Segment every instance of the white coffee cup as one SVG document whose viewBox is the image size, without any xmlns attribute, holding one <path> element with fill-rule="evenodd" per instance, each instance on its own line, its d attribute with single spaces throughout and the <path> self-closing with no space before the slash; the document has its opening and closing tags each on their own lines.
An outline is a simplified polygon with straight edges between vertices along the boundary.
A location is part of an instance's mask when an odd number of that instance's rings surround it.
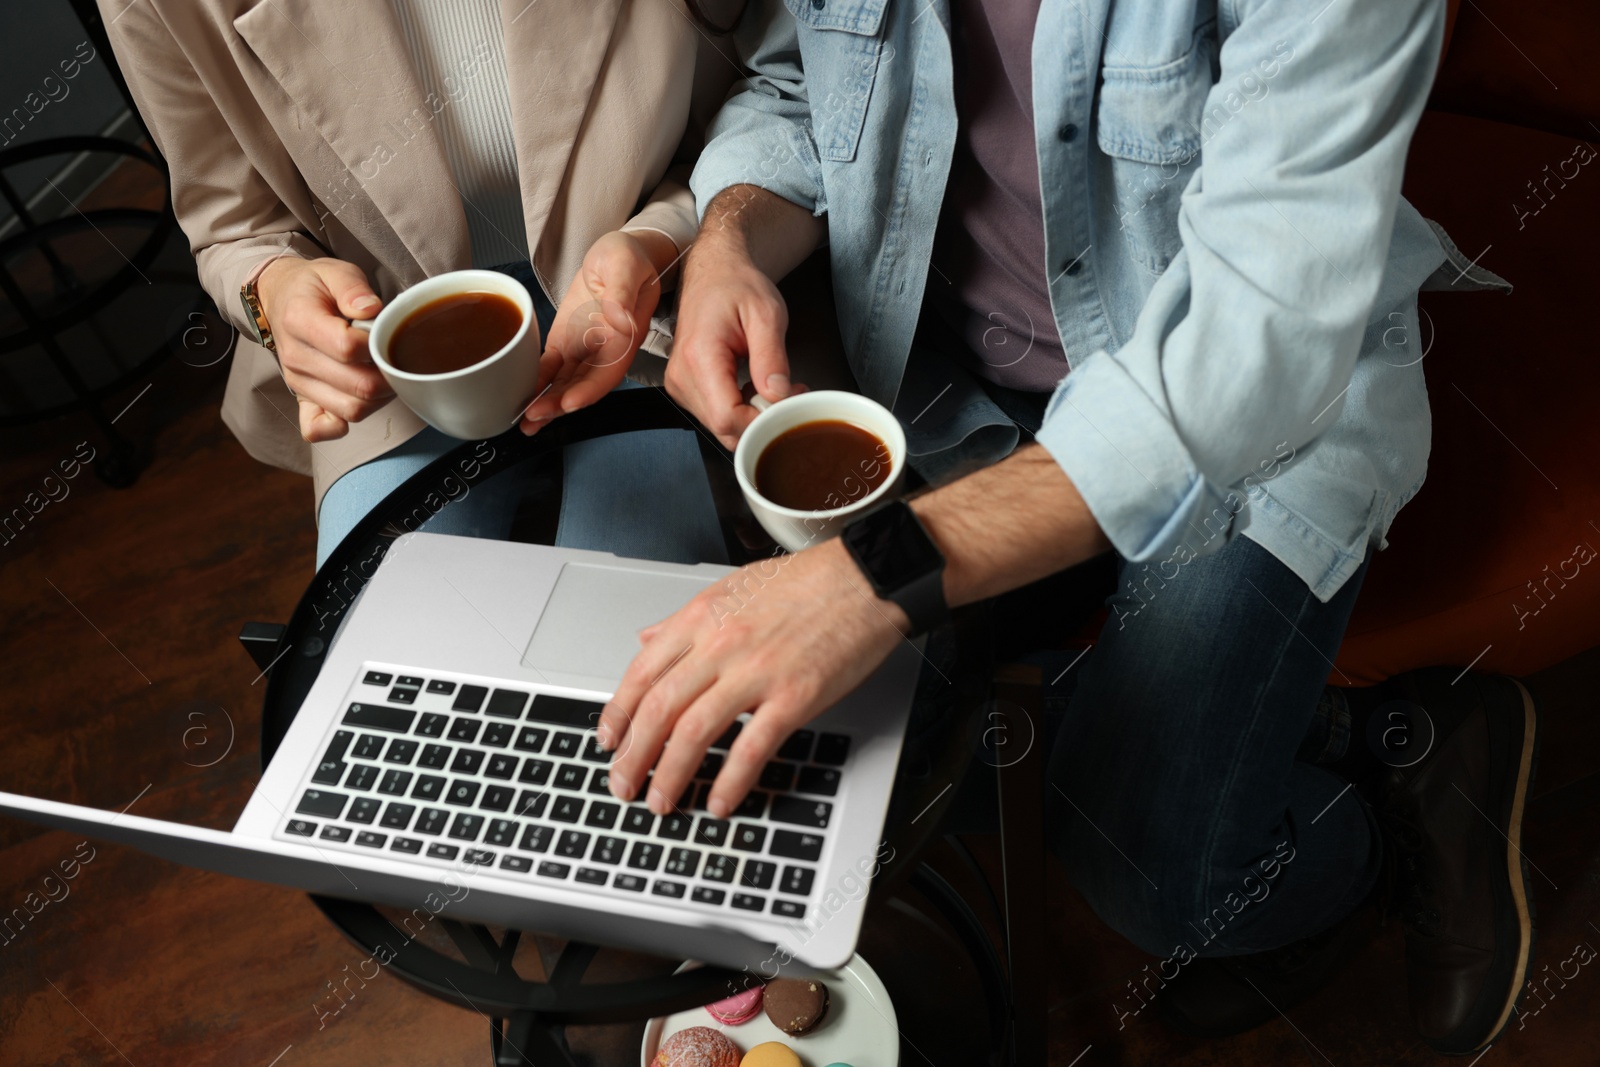
<svg viewBox="0 0 1600 1067">
<path fill-rule="evenodd" d="M 352 322 L 355 327 L 370 330 L 369 350 L 373 361 L 398 397 L 425 422 L 449 436 L 472 441 L 497 435 L 514 424 L 534 396 L 538 383 L 541 336 L 531 296 L 520 281 L 494 270 L 460 270 L 438 275 L 411 286 L 388 303 L 374 320 Z M 488 292 L 508 298 L 517 306 L 523 319 L 520 329 L 501 350 L 470 366 L 441 374 L 420 374 L 399 369 L 390 363 L 387 357 L 397 329 L 417 309 L 440 298 L 472 292 Z"/>
<path fill-rule="evenodd" d="M 846 523 L 888 501 L 903 477 L 907 447 L 903 427 L 887 408 L 861 395 L 843 391 L 816 391 L 797 394 L 773 404 L 758 396 L 751 403 L 762 411 L 743 432 L 734 454 L 735 475 L 748 504 L 763 528 L 784 548 L 794 553 L 838 534 Z M 756 465 L 763 451 L 783 433 L 807 423 L 831 420 L 845 422 L 864 430 L 883 442 L 888 452 L 889 476 L 873 490 L 865 492 L 865 482 L 849 474 L 841 479 L 840 496 L 847 501 L 839 507 L 814 511 L 787 508 L 767 500 L 756 489 Z"/>
</svg>

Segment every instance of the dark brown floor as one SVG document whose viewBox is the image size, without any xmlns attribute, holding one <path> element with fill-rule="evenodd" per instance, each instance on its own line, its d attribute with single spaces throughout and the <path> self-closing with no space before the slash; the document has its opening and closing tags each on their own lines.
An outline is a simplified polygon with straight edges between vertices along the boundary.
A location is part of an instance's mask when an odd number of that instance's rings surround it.
<svg viewBox="0 0 1600 1067">
<path fill-rule="evenodd" d="M 256 780 L 261 686 L 235 637 L 244 621 L 284 619 L 309 577 L 313 540 L 308 482 L 251 462 L 216 418 L 226 365 L 198 369 L 173 359 L 159 369 L 117 427 L 153 444 L 152 465 L 133 489 L 113 492 L 83 469 L 11 544 L 0 545 L 0 788 L 11 791 L 223 828 L 235 819 Z M 383 977 L 360 989 L 337 1016 L 320 1020 L 313 1006 L 364 955 L 341 939 L 301 894 L 177 867 L 122 848 L 97 845 L 71 881 L 45 880 L 79 850 L 78 838 L 0 818 L 0 915 L 28 906 L 38 913 L 0 949 L 0 1064 L 300 1065 L 489 1063 L 484 1020 Z M 1052 867 L 1050 1028 L 1051 1064 L 1423 1064 L 1435 1059 L 1409 1030 L 1399 930 L 1386 929 L 1336 985 L 1268 1027 L 1232 1041 L 1207 1043 L 1176 1037 L 1146 1011 L 1117 1020 L 1132 1005 L 1126 983 L 1152 961 L 1100 925 Z M 1578 945 L 1600 946 L 1600 714 L 1594 695 L 1600 656 L 1592 652 L 1532 680 L 1547 717 L 1542 767 L 1526 828 L 1539 912 L 1538 975 L 1566 974 L 1480 1062 L 1486 1065 L 1600 1063 L 1600 976 L 1569 961 Z M 981 1022 L 969 974 L 943 928 L 899 906 L 879 909 L 861 949 L 884 973 L 901 1011 L 909 1065 L 977 1063 Z M 21 503 L 80 442 L 99 440 L 83 419 L 0 433 L 0 514 Z M 637 1026 L 587 1030 L 575 1039 L 597 1066 L 636 1063 Z M 973 845 L 993 869 L 994 843 L 978 838 Z M 108 407 L 113 413 L 139 394 L 138 383 Z"/>
</svg>

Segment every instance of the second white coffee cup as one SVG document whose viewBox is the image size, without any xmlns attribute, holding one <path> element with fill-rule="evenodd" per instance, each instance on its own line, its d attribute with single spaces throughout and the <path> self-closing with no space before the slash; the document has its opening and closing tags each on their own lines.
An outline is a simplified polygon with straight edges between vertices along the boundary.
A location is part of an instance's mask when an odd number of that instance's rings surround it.
<svg viewBox="0 0 1600 1067">
<path fill-rule="evenodd" d="M 906 438 L 900 423 L 887 408 L 857 393 L 824 390 L 797 394 L 773 404 L 757 396 L 751 403 L 762 410 L 744 431 L 734 452 L 736 479 L 754 515 L 770 536 L 788 551 L 796 552 L 834 536 L 850 521 L 889 500 L 903 478 L 906 459 Z M 764 498 L 756 488 L 755 467 L 763 451 L 780 435 L 798 426 L 822 420 L 836 420 L 849 423 L 877 437 L 886 447 L 890 469 L 888 477 L 870 492 L 852 493 L 852 482 L 866 488 L 860 480 L 846 476 L 841 482 L 840 495 L 849 499 L 843 506 L 810 512 L 781 506 Z"/>
<path fill-rule="evenodd" d="M 438 275 L 411 286 L 388 303 L 370 325 L 369 350 L 374 363 L 396 394 L 412 411 L 440 432 L 466 441 L 495 436 L 512 426 L 533 397 L 538 384 L 541 334 L 530 294 L 520 281 L 494 270 L 459 270 Z M 458 294 L 489 291 L 514 302 L 522 315 L 522 327 L 501 350 L 470 366 L 442 374 L 417 374 L 394 367 L 387 358 L 396 329 L 416 310 L 436 300 Z"/>
</svg>

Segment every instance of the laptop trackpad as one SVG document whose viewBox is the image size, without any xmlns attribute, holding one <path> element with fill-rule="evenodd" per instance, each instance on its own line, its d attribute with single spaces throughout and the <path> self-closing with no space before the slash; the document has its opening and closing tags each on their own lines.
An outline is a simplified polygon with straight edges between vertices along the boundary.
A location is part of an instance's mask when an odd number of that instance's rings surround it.
<svg viewBox="0 0 1600 1067">
<path fill-rule="evenodd" d="M 566 563 L 562 569 L 521 662 L 552 684 L 607 689 L 615 686 L 638 651 L 638 631 L 671 615 L 714 579 L 586 563 Z"/>
</svg>

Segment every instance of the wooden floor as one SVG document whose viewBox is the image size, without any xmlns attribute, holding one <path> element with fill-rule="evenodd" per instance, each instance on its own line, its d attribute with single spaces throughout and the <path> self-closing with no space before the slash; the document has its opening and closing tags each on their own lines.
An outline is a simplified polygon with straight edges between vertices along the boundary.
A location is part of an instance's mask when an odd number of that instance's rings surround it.
<svg viewBox="0 0 1600 1067">
<path fill-rule="evenodd" d="M 86 420 L 72 418 L 0 434 L 0 515 L 37 493 L 56 496 L 0 552 L 0 789 L 226 829 L 256 782 L 262 681 L 234 637 L 247 620 L 284 620 L 310 576 L 314 542 L 308 481 L 252 462 L 217 419 L 226 364 L 201 368 L 172 359 L 108 407 L 134 402 L 116 425 L 153 448 L 151 466 L 131 490 L 109 490 L 85 467 L 66 480 L 59 465 L 102 445 Z M 485 1021 L 384 976 L 342 995 L 342 1008 L 330 1016 L 331 992 L 363 959 L 299 893 L 189 870 L 127 850 L 0 818 L 0 915 L 28 915 L 0 935 L 0 1065 L 105 1064 L 253 1067 L 369 1064 L 489 1064 Z M 1103 927 L 1052 867 L 1050 1018 L 1051 1064 L 1280 1065 L 1424 1064 L 1435 1059 L 1408 1025 L 1400 931 L 1386 928 L 1334 987 L 1257 1032 L 1223 1043 L 1175 1037 L 1134 1001 L 1127 983 L 1152 961 Z M 1526 850 L 1533 867 L 1540 926 L 1536 969 L 1543 995 L 1481 1061 L 1484 1065 L 1600 1063 L 1600 969 L 1578 965 L 1600 942 L 1600 657 L 1590 653 L 1532 680 L 1547 717 L 1542 773 L 1527 815 Z M 972 1065 L 982 1053 L 982 1014 L 970 974 L 942 926 L 906 907 L 879 908 L 861 950 L 883 973 L 901 1012 L 905 1064 Z M 638 1025 L 586 1029 L 573 1038 L 592 1064 L 621 1067 L 637 1062 Z M 994 847 L 981 838 L 973 843 L 992 869 Z M 618 967 L 668 966 L 634 959 Z"/>
</svg>

